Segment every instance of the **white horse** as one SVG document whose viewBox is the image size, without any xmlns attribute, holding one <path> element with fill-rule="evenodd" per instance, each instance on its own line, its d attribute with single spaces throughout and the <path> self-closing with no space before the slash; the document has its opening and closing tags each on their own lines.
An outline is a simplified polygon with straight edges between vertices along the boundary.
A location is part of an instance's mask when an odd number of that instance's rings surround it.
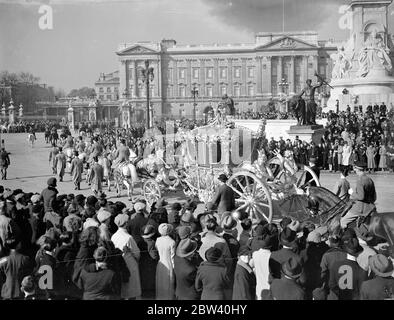
<svg viewBox="0 0 394 320">
<path fill-rule="evenodd" d="M 126 185 L 128 198 L 131 202 L 134 186 L 134 184 L 138 182 L 138 177 L 137 172 L 135 167 L 132 163 L 128 162 L 119 165 L 115 167 L 114 172 L 114 177 L 115 185 L 117 192 L 117 196 L 119 197 L 121 192 L 121 188 L 124 184 L 125 187 Z"/>
<path fill-rule="evenodd" d="M 32 148 L 34 145 L 34 143 L 36 139 L 35 135 L 31 133 L 28 134 L 28 139 L 27 139 L 31 145 Z"/>
<path fill-rule="evenodd" d="M 65 155 L 66 155 L 67 167 L 69 170 L 71 166 L 71 162 L 73 158 L 73 153 L 74 149 L 72 148 L 66 148 L 63 150 Z"/>
</svg>

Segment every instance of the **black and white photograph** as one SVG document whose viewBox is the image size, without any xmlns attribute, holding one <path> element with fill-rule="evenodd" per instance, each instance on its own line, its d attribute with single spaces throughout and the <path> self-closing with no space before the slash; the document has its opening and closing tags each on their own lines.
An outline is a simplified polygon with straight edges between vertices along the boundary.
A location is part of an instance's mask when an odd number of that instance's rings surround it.
<svg viewBox="0 0 394 320">
<path fill-rule="evenodd" d="M 28 305 L 59 303 L 64 310 L 73 300 L 84 306 L 86 300 L 111 300 L 141 314 L 141 319 L 235 316 L 245 320 L 269 305 L 280 311 L 278 300 L 394 300 L 394 6 L 392 0 L 0 0 L 0 308 L 13 300 L 36 300 Z"/>
</svg>

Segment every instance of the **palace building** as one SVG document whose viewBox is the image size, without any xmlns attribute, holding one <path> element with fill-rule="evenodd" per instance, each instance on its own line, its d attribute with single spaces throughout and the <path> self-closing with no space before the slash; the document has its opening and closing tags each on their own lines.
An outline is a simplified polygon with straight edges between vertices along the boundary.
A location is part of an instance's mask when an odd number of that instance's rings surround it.
<svg viewBox="0 0 394 320">
<path fill-rule="evenodd" d="M 241 44 L 177 45 L 176 40 L 163 40 L 159 43 L 141 42 L 120 45 L 116 53 L 119 63 L 119 69 L 110 73 L 101 73 L 95 84 L 96 96 L 94 101 L 76 101 L 51 103 L 41 102 L 46 117 L 73 114 L 74 121 L 112 121 L 125 126 L 146 121 L 147 111 L 147 102 L 146 85 L 143 81 L 143 73 L 146 59 L 153 70 L 153 77 L 149 83 L 150 119 L 171 118 L 203 118 L 211 108 L 215 108 L 225 94 L 233 98 L 236 112 L 264 110 L 267 105 L 273 103 L 282 111 L 286 111 L 286 98 L 300 91 L 308 78 L 316 83 L 315 71 L 324 78 L 330 79 L 333 65 L 330 55 L 337 51 L 337 45 L 331 41 L 320 41 L 316 32 L 256 33 L 254 43 Z M 327 93 L 328 88 L 324 85 L 315 96 L 320 105 L 326 104 L 321 93 Z"/>
<path fill-rule="evenodd" d="M 99 81 L 95 82 L 97 97 L 104 100 L 112 99 L 116 89 L 120 100 L 131 106 L 137 121 L 144 119 L 146 111 L 146 86 L 142 79 L 142 71 L 145 67 L 144 61 L 149 59 L 149 64 L 153 69 L 154 77 L 150 84 L 150 98 L 153 117 L 169 116 L 174 118 L 192 117 L 195 111 L 200 118 L 211 106 L 215 106 L 225 94 L 233 98 L 237 111 L 260 110 L 272 101 L 285 110 L 284 98 L 299 92 L 308 78 L 316 82 L 315 72 L 325 78 L 331 78 L 332 63 L 330 55 L 336 51 L 336 45 L 331 41 L 320 41 L 316 32 L 265 33 L 256 34 L 254 43 L 244 44 L 179 45 L 174 40 L 163 40 L 159 43 L 141 42 L 120 45 L 116 54 L 119 60 L 119 73 L 101 74 Z M 199 93 L 194 98 L 191 91 L 196 89 Z M 118 78 L 119 89 L 114 84 Z M 323 87 L 319 93 L 328 89 Z"/>
</svg>

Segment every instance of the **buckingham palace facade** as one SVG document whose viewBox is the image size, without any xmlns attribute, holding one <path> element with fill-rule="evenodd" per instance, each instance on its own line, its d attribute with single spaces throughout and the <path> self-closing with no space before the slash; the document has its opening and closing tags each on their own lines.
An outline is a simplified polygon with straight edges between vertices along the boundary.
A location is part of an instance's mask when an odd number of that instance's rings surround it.
<svg viewBox="0 0 394 320">
<path fill-rule="evenodd" d="M 145 66 L 145 60 L 149 60 L 149 64 L 153 69 L 154 76 L 150 84 L 150 95 L 153 117 L 158 118 L 163 116 L 176 118 L 191 117 L 194 113 L 194 103 L 196 103 L 196 115 L 201 118 L 211 105 L 215 107 L 225 93 L 234 99 L 236 110 L 240 112 L 250 110 L 259 111 L 271 101 L 279 105 L 284 98 L 300 91 L 308 78 L 316 82 L 315 72 L 329 79 L 331 75 L 332 65 L 330 55 L 336 51 L 336 45 L 331 41 L 319 41 L 317 32 L 288 32 L 286 33 L 259 33 L 255 35 L 255 43 L 246 44 L 177 45 L 175 40 L 163 40 L 159 43 L 143 42 L 120 45 L 116 54 L 119 60 L 119 69 L 115 76 L 120 86 L 116 89 L 116 82 L 110 82 L 113 89 L 109 87 L 108 80 L 103 73 L 95 84 L 97 95 L 105 100 L 111 91 L 118 93 L 119 101 L 131 105 L 136 122 L 145 118 L 146 102 L 146 86 L 142 80 L 142 70 Z M 192 90 L 198 91 L 198 95 L 192 96 Z"/>
</svg>

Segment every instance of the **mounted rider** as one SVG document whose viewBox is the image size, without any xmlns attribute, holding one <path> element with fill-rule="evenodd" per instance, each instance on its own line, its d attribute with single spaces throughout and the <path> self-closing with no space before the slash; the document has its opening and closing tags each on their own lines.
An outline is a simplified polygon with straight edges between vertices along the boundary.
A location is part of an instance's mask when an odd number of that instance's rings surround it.
<svg viewBox="0 0 394 320">
<path fill-rule="evenodd" d="M 119 167 L 121 165 L 128 163 L 130 158 L 130 150 L 126 145 L 126 140 L 124 139 L 120 139 L 120 144 L 116 151 L 114 155 L 115 161 L 114 159 L 113 166 L 111 167 L 115 168 Z"/>
</svg>

